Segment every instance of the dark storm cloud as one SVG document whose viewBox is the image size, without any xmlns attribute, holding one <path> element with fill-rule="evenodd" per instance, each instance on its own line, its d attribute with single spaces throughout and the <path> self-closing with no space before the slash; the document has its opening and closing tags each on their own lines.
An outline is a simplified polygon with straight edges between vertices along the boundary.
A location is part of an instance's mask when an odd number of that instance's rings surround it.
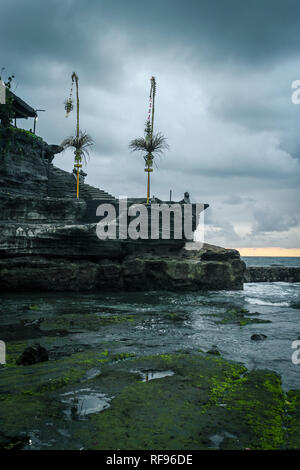
<svg viewBox="0 0 300 470">
<path fill-rule="evenodd" d="M 151 3 L 139 0 L 133 0 L 126 2 L 126 6 L 122 7 L 122 1 L 105 1 L 99 2 L 95 0 L 87 3 L 94 15 L 101 12 L 113 22 L 144 32 L 149 46 L 155 42 L 164 39 L 167 43 L 172 41 L 176 44 L 183 42 L 194 42 L 195 48 L 208 57 L 212 54 L 220 60 L 237 59 L 247 62 L 269 61 L 278 57 L 298 53 L 298 46 L 300 19 L 300 3 L 296 0 L 252 0 L 248 1 L 232 0 L 189 0 L 185 2 L 170 0 L 152 0 Z"/>
<path fill-rule="evenodd" d="M 254 233 L 261 232 L 271 232 L 276 231 L 280 232 L 287 231 L 291 228 L 300 225 L 300 218 L 299 214 L 287 214 L 283 213 L 280 209 L 272 208 L 272 210 L 268 209 L 259 209 L 254 212 L 255 222 L 253 228 Z"/>
<path fill-rule="evenodd" d="M 49 73 L 49 66 L 59 65 L 70 69 L 77 67 L 78 72 L 90 78 L 91 83 L 101 68 L 101 83 L 111 87 L 116 86 L 117 82 L 114 77 L 118 76 L 119 66 L 117 54 L 107 54 L 107 47 L 99 41 L 99 32 L 103 37 L 110 26 L 99 10 L 95 16 L 90 11 L 89 16 L 83 2 L 50 0 L 46 2 L 31 0 L 25 2 L 13 0 L 1 5 L 1 13 L 0 26 L 2 42 L 6 37 L 5 46 L 6 61 L 4 65 L 9 72 L 16 71 L 16 80 L 24 84 L 28 83 L 46 86 L 53 78 Z M 98 2 L 98 10 L 102 3 Z"/>
<path fill-rule="evenodd" d="M 83 60 L 93 56 L 94 49 L 97 49 L 96 36 L 106 31 L 110 27 L 135 32 L 138 36 L 135 46 L 149 51 L 157 43 L 165 47 L 184 43 L 208 59 L 213 55 L 212 59 L 221 61 L 238 60 L 247 63 L 273 60 L 281 56 L 286 57 L 298 53 L 300 22 L 300 3 L 296 0 L 275 1 L 271 0 L 255 0 L 244 2 L 237 0 L 190 0 L 186 2 L 170 0 L 152 0 L 151 3 L 141 0 L 112 0 L 50 0 L 46 2 L 33 0 L 3 0 L 1 4 L 1 36 L 10 40 L 5 44 L 12 56 L 21 58 L 24 52 L 40 58 L 46 57 L 55 59 L 60 58 L 71 61 L 79 57 Z M 24 63 L 27 58 L 23 56 Z"/>
</svg>

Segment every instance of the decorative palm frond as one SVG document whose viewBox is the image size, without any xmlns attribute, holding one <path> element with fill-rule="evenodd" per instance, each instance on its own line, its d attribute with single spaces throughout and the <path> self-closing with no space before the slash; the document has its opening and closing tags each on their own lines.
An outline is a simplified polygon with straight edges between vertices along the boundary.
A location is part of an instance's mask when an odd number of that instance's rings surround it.
<svg viewBox="0 0 300 470">
<path fill-rule="evenodd" d="M 68 117 L 68 116 L 73 109 L 73 102 L 72 98 L 66 99 L 64 103 L 66 112 L 66 117 Z"/>
<path fill-rule="evenodd" d="M 154 158 L 158 155 L 162 154 L 165 150 L 169 149 L 169 144 L 168 146 L 167 139 L 160 133 L 154 134 L 153 130 L 154 128 L 154 113 L 155 105 L 156 83 L 155 77 L 152 76 L 150 80 L 151 82 L 150 92 L 149 99 L 149 106 L 148 117 L 145 126 L 145 136 L 137 138 L 133 140 L 129 143 L 129 148 L 133 151 L 139 151 L 143 153 L 143 157 L 145 161 L 145 172 L 147 172 L 147 204 L 149 203 L 150 197 L 150 174 L 153 170 L 153 166 Z"/>
<path fill-rule="evenodd" d="M 155 155 L 162 154 L 165 150 L 169 149 L 169 144 L 168 146 L 167 139 L 160 133 L 153 135 L 152 137 L 148 135 L 144 138 L 142 137 L 135 139 L 130 142 L 129 147 L 132 151 L 137 151 L 146 152 L 153 155 L 153 158 Z"/>
<path fill-rule="evenodd" d="M 75 136 L 69 136 L 68 138 L 64 139 L 61 145 L 64 149 L 72 147 L 75 148 L 75 159 L 79 159 L 79 160 L 83 159 L 86 164 L 87 160 L 87 156 L 89 156 L 89 147 L 93 145 L 94 142 L 90 135 L 85 132 L 80 131 L 79 133 L 79 137 Z"/>
</svg>

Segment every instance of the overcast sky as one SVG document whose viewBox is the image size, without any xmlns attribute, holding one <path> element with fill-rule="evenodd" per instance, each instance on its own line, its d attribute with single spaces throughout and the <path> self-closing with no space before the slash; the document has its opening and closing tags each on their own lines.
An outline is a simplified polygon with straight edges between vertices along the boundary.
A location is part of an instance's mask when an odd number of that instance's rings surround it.
<svg viewBox="0 0 300 470">
<path fill-rule="evenodd" d="M 87 168 L 87 183 L 100 187 L 115 196 L 143 197 L 147 191 L 143 157 L 128 150 L 129 141 L 143 134 L 147 112 L 151 76 L 155 75 L 157 82 L 155 128 L 167 137 L 170 149 L 165 155 L 157 159 L 157 167 L 152 174 L 151 194 L 167 200 L 171 188 L 175 200 L 182 199 L 184 191 L 189 191 L 193 202 L 210 203 L 210 208 L 206 210 L 206 242 L 229 247 L 271 247 L 300 248 L 299 192 L 300 160 L 300 106 L 292 103 L 292 82 L 300 78 L 300 1 L 293 0 L 139 0 L 0 0 L 0 33 L 2 78 L 15 74 L 12 90 L 34 108 L 47 110 L 38 114 L 37 133 L 51 144 L 58 144 L 75 130 L 75 112 L 65 119 L 64 101 L 69 95 L 73 70 L 79 75 L 80 113 L 80 127 L 91 135 L 95 142 Z M 54 164 L 70 172 L 73 166 L 73 154 L 67 151 L 55 157 Z M 28 129 L 33 127 L 32 119 L 18 123 Z"/>
</svg>

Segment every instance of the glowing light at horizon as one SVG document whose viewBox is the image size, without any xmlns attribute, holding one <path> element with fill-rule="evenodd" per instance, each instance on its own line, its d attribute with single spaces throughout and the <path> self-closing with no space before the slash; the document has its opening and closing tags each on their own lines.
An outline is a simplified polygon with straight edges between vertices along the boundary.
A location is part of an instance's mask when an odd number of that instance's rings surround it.
<svg viewBox="0 0 300 470">
<path fill-rule="evenodd" d="M 244 248 L 240 248 L 236 247 L 236 248 L 240 253 L 241 256 L 255 256 L 268 257 L 266 256 L 275 257 L 300 257 L 300 248 L 288 248 L 272 247 Z"/>
</svg>

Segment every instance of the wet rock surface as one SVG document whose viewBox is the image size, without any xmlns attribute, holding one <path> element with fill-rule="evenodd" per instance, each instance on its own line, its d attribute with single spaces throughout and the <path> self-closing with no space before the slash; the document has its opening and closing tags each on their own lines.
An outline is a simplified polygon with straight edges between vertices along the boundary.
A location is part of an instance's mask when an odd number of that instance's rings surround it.
<svg viewBox="0 0 300 470">
<path fill-rule="evenodd" d="M 13 438 L 11 443 L 15 442 L 20 448 L 63 449 L 79 448 L 84 449 L 223 449 L 273 449 L 296 448 L 299 444 L 296 434 L 299 424 L 294 418 L 299 412 L 299 395 L 294 391 L 290 402 L 281 389 L 280 379 L 275 373 L 268 371 L 248 371 L 243 365 L 227 361 L 218 356 L 185 352 L 141 357 L 115 361 L 108 352 L 92 350 L 74 354 L 67 359 L 31 366 L 32 381 L 23 387 L 17 384 L 13 393 L 5 394 L 1 385 L 1 421 L 11 436 L 27 435 L 32 443 Z M 22 417 L 22 422 L 15 416 L 17 407 Z M 2 448 L 7 448 L 10 444 L 7 440 L 2 443 Z M 92 374 L 88 375 L 89 370 L 97 370 Z"/>
<path fill-rule="evenodd" d="M 255 334 L 251 336 L 251 340 L 256 341 L 261 341 L 266 339 L 267 337 L 266 335 L 262 334 Z"/>
<path fill-rule="evenodd" d="M 17 358 L 16 363 L 17 365 L 21 365 L 25 366 L 47 361 L 49 360 L 48 352 L 45 348 L 38 343 L 34 343 L 33 345 L 28 347 L 24 350 L 19 358 Z"/>
<path fill-rule="evenodd" d="M 0 436 L 0 446 L 4 449 L 176 449 L 296 449 L 300 447 L 299 435 L 300 399 L 299 390 L 284 390 L 279 374 L 271 370 L 248 369 L 244 364 L 224 358 L 222 339 L 226 330 L 238 329 L 240 337 L 245 331 L 250 352 L 254 345 L 249 333 L 254 326 L 250 323 L 241 327 L 237 322 L 217 324 L 221 331 L 216 339 L 217 313 L 208 312 L 198 318 L 192 315 L 188 307 L 200 301 L 198 297 L 187 297 L 182 305 L 176 305 L 176 296 L 171 297 L 170 309 L 164 307 L 157 310 L 157 293 L 144 294 L 145 304 L 132 293 L 132 301 L 125 305 L 116 303 L 117 295 L 112 293 L 106 305 L 97 296 L 92 303 L 89 296 L 74 296 L 70 293 L 61 298 L 48 294 L 43 301 L 33 294 L 18 295 L 11 304 L 8 297 L 6 302 L 1 304 L 1 332 L 10 331 L 17 322 L 30 331 L 39 331 L 39 344 L 48 351 L 49 360 L 20 367 L 16 362 L 24 350 L 34 346 L 35 338 L 16 336 L 7 340 L 7 363 L 0 370 L 0 420 L 6 435 Z M 200 343 L 192 348 L 193 332 L 198 321 L 205 322 Z M 221 307 L 219 314 L 220 320 L 231 311 L 251 317 L 251 312 L 245 309 Z M 215 338 L 208 348 L 205 337 Z M 166 306 L 166 294 L 161 294 Z M 254 312 L 255 317 L 264 315 Z M 264 328 L 272 327 L 272 322 Z"/>
<path fill-rule="evenodd" d="M 221 354 L 217 346 L 215 345 L 213 345 L 212 348 L 207 351 L 207 354 L 215 355 L 220 356 Z"/>
<path fill-rule="evenodd" d="M 248 266 L 245 272 L 244 278 L 245 282 L 292 282 L 300 282 L 300 267 L 276 266 Z"/>
<path fill-rule="evenodd" d="M 236 308 L 230 308 L 223 312 L 221 316 L 222 318 L 221 320 L 219 319 L 220 315 L 217 315 L 218 318 L 215 320 L 216 324 L 230 324 L 234 325 L 235 324 L 241 326 L 241 327 L 249 324 L 262 323 L 270 323 L 272 320 L 268 320 L 259 318 L 260 314 L 259 312 L 251 312 L 247 309 L 243 308 L 242 309 Z"/>
</svg>

